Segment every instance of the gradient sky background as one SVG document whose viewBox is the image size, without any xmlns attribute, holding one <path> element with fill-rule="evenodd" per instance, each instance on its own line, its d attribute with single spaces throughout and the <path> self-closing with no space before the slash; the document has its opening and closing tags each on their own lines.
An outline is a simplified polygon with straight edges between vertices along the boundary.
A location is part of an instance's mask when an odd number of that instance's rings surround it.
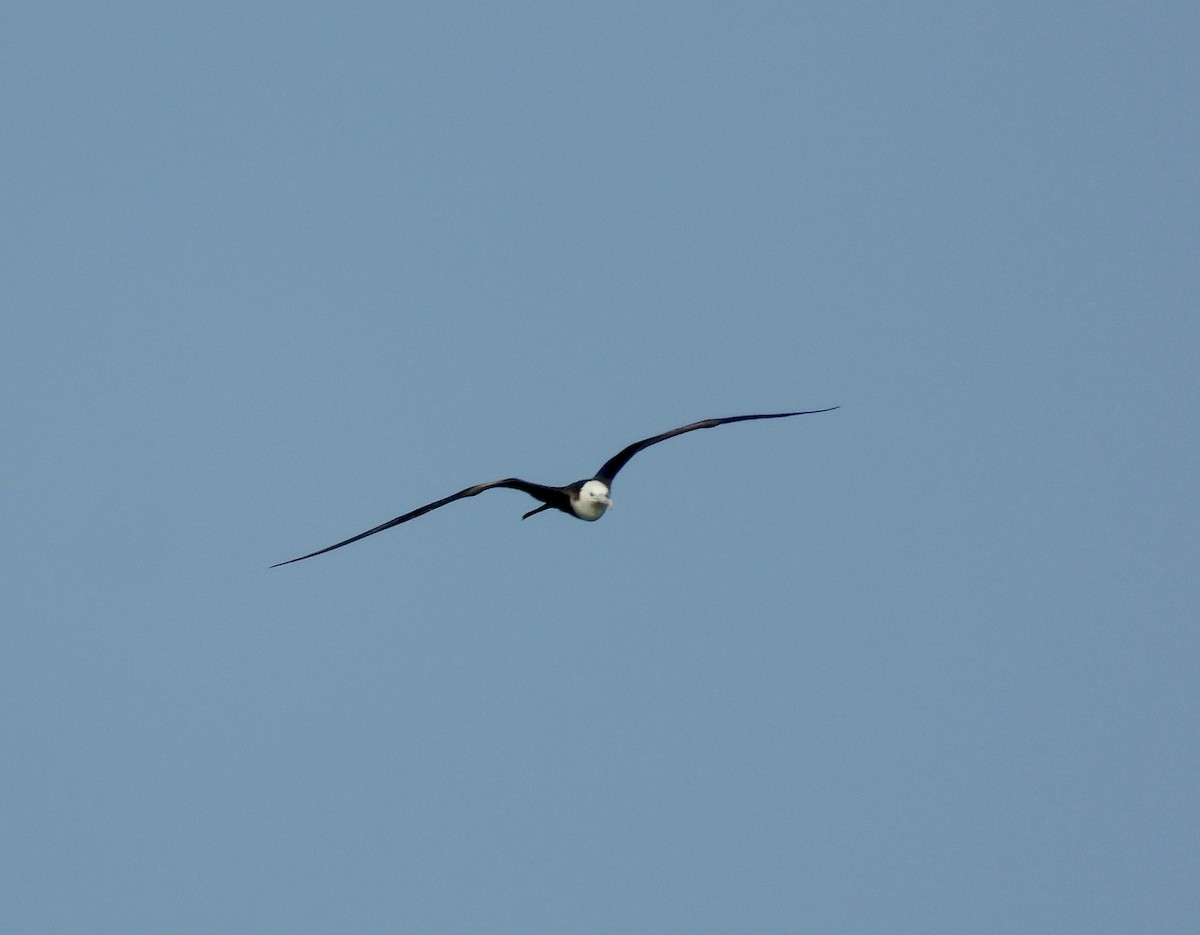
<svg viewBox="0 0 1200 935">
<path fill-rule="evenodd" d="M 1194 3 L 106 3 L 7 2 L 0 14 L 3 380 L 2 931 L 16 933 L 644 932 L 1189 933 L 1200 931 L 1198 529 L 1200 15 Z M 588 475 L 625 443 L 703 417 L 837 405 L 837 413 L 695 433 L 638 456 L 616 482 L 614 509 L 596 525 L 549 513 L 520 523 L 533 500 L 499 490 L 301 565 L 267 569 L 472 483 L 512 475 L 558 484 Z"/>
</svg>

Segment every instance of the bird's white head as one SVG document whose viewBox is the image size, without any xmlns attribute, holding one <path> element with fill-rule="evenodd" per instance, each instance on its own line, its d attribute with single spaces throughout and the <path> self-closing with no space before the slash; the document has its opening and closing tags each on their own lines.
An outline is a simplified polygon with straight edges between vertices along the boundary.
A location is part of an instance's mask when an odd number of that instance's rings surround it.
<svg viewBox="0 0 1200 935">
<path fill-rule="evenodd" d="M 581 519 L 592 521 L 598 520 L 612 504 L 608 486 L 602 482 L 594 479 L 586 482 L 582 485 L 577 498 L 572 501 L 572 507 L 576 515 Z"/>
</svg>

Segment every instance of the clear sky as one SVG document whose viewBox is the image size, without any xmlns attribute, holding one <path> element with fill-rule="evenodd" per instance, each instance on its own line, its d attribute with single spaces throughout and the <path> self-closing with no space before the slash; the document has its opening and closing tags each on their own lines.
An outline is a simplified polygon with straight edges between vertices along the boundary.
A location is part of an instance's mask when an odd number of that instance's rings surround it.
<svg viewBox="0 0 1200 935">
<path fill-rule="evenodd" d="M 9 3 L 0 14 L 2 585 L 0 930 L 13 933 L 728 933 L 732 932 L 1185 933 L 1200 931 L 1198 532 L 1200 13 L 1194 3 L 376 3 Z M 268 569 L 473 483 L 513 475 L 560 485 L 588 475 L 627 442 L 703 417 L 839 405 L 837 413 L 696 432 L 639 455 L 617 479 L 612 511 L 593 525 L 550 512 L 521 523 L 529 497 L 495 490 L 315 560 Z"/>
</svg>

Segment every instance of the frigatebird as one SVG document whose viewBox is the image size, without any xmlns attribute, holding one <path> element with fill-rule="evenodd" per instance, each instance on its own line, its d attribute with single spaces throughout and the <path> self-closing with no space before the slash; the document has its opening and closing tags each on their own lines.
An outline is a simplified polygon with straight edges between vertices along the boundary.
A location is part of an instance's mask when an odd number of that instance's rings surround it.
<svg viewBox="0 0 1200 935">
<path fill-rule="evenodd" d="M 278 567 L 326 553 L 409 521 L 458 500 L 474 496 L 493 488 L 507 488 L 521 491 L 540 501 L 542 505 L 524 514 L 522 520 L 549 509 L 555 509 L 585 521 L 597 521 L 613 503 L 609 495 L 614 478 L 633 456 L 652 445 L 689 432 L 742 421 L 772 419 L 827 412 L 841 407 L 835 406 L 826 409 L 784 413 L 743 415 L 697 421 L 630 444 L 604 463 L 593 477 L 560 487 L 543 485 L 512 477 L 474 485 L 397 517 L 366 531 L 324 548 L 271 566 Z"/>
</svg>

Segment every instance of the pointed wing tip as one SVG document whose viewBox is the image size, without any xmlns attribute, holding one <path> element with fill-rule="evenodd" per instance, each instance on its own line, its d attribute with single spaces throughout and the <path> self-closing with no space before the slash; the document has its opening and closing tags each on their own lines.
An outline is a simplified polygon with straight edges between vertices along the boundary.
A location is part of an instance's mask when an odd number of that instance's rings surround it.
<svg viewBox="0 0 1200 935">
<path fill-rule="evenodd" d="M 328 549 L 321 550 L 278 563 L 271 565 L 268 570 L 280 567 L 314 557 L 332 549 L 338 547 L 335 546 Z"/>
</svg>

